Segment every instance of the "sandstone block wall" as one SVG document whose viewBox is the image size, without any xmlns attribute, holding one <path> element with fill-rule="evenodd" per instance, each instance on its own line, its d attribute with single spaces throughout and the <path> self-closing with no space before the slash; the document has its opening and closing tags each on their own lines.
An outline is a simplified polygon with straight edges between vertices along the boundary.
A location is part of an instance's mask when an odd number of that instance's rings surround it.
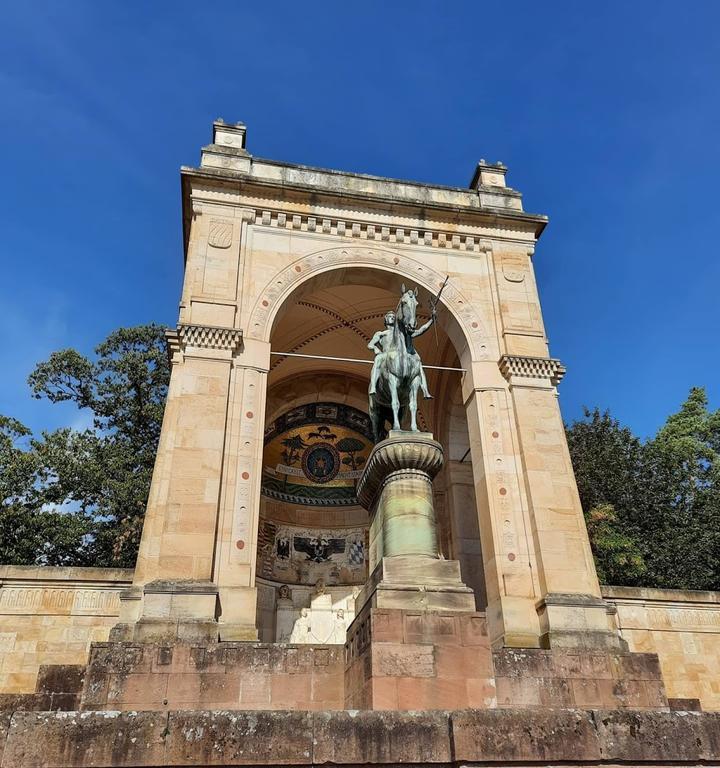
<svg viewBox="0 0 720 768">
<path fill-rule="evenodd" d="M 631 651 L 653 653 L 658 655 L 668 697 L 680 699 L 699 699 L 703 710 L 720 710 L 720 592 L 648 589 L 623 587 L 603 587 L 603 595 L 617 610 L 617 625 Z"/>
<path fill-rule="evenodd" d="M 343 708 L 343 646 L 299 646 L 236 642 L 224 642 L 210 645 L 169 645 L 122 643 L 98 643 L 93 646 L 85 677 L 81 708 L 85 710 L 123 710 L 156 711 L 204 709 L 263 710 L 330 710 Z"/>
<path fill-rule="evenodd" d="M 92 642 L 107 640 L 110 629 L 118 620 L 120 591 L 131 584 L 132 570 L 115 569 L 13 566 L 0 566 L 0 693 L 34 693 L 40 665 L 85 665 Z"/>
</svg>

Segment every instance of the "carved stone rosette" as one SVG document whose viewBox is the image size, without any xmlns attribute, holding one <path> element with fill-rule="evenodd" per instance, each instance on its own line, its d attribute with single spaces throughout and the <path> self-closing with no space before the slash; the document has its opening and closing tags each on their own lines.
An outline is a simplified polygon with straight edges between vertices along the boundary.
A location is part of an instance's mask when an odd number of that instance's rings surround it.
<svg viewBox="0 0 720 768">
<path fill-rule="evenodd" d="M 432 480 L 443 465 L 443 447 L 427 433 L 418 433 L 391 431 L 389 438 L 377 444 L 370 455 L 357 489 L 358 500 L 371 514 L 370 549 L 370 569 L 374 567 L 381 558 L 412 555 L 438 558 L 437 536 L 432 494 Z"/>
</svg>

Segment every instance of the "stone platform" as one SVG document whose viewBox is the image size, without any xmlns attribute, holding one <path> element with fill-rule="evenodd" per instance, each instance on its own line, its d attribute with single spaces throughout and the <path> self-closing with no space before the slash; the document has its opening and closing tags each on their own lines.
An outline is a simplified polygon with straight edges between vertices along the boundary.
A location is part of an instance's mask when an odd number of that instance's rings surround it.
<svg viewBox="0 0 720 768">
<path fill-rule="evenodd" d="M 559 709 L 532 710 L 509 709 L 421 712 L 302 712 L 230 711 L 108 712 L 17 712 L 0 714 L 0 768 L 138 768 L 142 766 L 299 766 L 322 765 L 357 766 L 453 766 L 464 765 L 533 766 L 677 766 L 720 765 L 720 716 L 708 713 Z"/>
<path fill-rule="evenodd" d="M 114 710 L 160 711 L 206 709 L 251 710 L 408 710 L 572 707 L 670 710 L 656 654 L 579 649 L 491 649 L 484 615 L 373 608 L 368 603 L 351 625 L 345 647 L 233 642 L 184 644 L 115 642 L 93 644 L 87 666 L 51 666 L 42 668 L 36 694 L 0 697 L 0 709 L 109 711 Z"/>
</svg>

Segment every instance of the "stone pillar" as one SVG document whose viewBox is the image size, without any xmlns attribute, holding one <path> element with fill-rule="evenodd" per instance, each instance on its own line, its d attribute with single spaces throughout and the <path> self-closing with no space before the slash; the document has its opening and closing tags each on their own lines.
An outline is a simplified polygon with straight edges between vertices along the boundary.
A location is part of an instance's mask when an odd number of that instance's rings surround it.
<svg viewBox="0 0 720 768">
<path fill-rule="evenodd" d="M 499 367 L 509 384 L 519 439 L 518 452 L 523 464 L 536 558 L 540 592 L 536 605 L 540 627 L 540 642 L 542 647 L 605 647 L 616 651 L 623 645 L 612 627 L 607 605 L 602 599 L 567 444 L 564 427 L 558 404 L 556 386 L 566 371 L 558 361 L 546 358 L 521 356 L 503 356 Z"/>
<path fill-rule="evenodd" d="M 226 451 L 226 428 L 233 359 L 241 342 L 239 329 L 182 324 L 169 337 L 172 368 L 167 403 L 132 589 L 122 596 L 120 621 L 112 637 L 140 641 L 217 639 L 218 586 L 213 571 L 219 502 Z"/>
<path fill-rule="evenodd" d="M 462 383 L 471 451 L 471 459 L 487 596 L 487 625 L 492 647 L 539 647 L 540 627 L 535 604 L 540 596 L 540 591 L 522 465 L 517 456 L 517 440 L 514 415 L 508 387 L 495 363 L 468 362 L 469 374 Z"/>
<path fill-rule="evenodd" d="M 267 378 L 270 362 L 270 344 L 252 339 L 244 339 L 242 348 L 234 358 L 227 418 L 225 456 L 220 496 L 213 578 L 219 589 L 219 639 L 231 641 L 257 639 L 256 616 L 257 592 L 255 584 L 258 520 L 260 503 L 265 403 L 267 391 Z"/>
<path fill-rule="evenodd" d="M 376 445 L 368 458 L 363 474 L 358 484 L 358 501 L 369 511 L 371 519 L 369 565 L 371 572 L 368 582 L 356 600 L 356 613 L 368 602 L 374 607 L 427 609 L 451 611 L 474 611 L 474 593 L 461 581 L 458 561 L 441 560 L 438 553 L 436 523 L 433 505 L 432 480 L 443 465 L 443 447 L 428 433 L 391 431 L 388 438 Z"/>
</svg>

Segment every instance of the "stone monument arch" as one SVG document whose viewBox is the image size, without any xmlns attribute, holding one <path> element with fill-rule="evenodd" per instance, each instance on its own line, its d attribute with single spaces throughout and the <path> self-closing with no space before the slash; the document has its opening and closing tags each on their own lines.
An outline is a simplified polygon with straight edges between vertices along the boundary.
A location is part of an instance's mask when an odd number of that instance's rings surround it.
<svg viewBox="0 0 720 768">
<path fill-rule="evenodd" d="M 480 162 L 467 190 L 265 161 L 247 153 L 244 126 L 217 121 L 198 168 L 181 169 L 186 265 L 177 327 L 166 335 L 172 374 L 135 574 L 59 568 L 54 582 L 22 568 L 3 569 L 4 645 L 22 637 L 3 663 L 39 667 L 35 694 L 25 695 L 34 674 L 4 674 L 23 696 L 13 706 L 80 707 L 81 717 L 12 715 L 4 759 L 55 763 L 86 753 L 108 765 L 253 761 L 366 765 L 488 759 L 486 734 L 502 733 L 493 761 L 547 763 L 604 756 L 630 763 L 665 728 L 688 730 L 687 713 L 670 713 L 663 673 L 681 707 L 692 690 L 713 704 L 714 665 L 697 675 L 696 658 L 718 613 L 711 597 L 684 599 L 691 627 L 675 626 L 678 593 L 598 586 L 556 395 L 565 368 L 549 354 L 532 267 L 546 218 L 524 212 L 520 194 L 505 185 L 506 167 Z M 35 607 L 41 599 L 55 634 L 67 632 L 66 642 L 37 637 L 50 623 Z M 695 721 L 685 745 L 716 737 Z M 401 401 L 417 419 L 393 422 Z M 629 722 L 640 735 L 631 743 L 623 737 Z M 664 713 L 617 713 L 614 709 L 656 709 Z M 660 748 L 645 763 L 668 762 Z M 91 638 L 87 660 L 77 638 Z M 393 714 L 344 710 L 412 710 Z"/>
<path fill-rule="evenodd" d="M 133 587 L 123 594 L 120 621 L 112 634 L 116 639 L 249 640 L 258 637 L 259 614 L 271 612 L 270 590 L 282 586 L 258 573 L 258 547 L 283 557 L 288 544 L 266 538 L 286 522 L 287 509 L 276 510 L 269 526 L 265 498 L 290 496 L 271 485 L 297 486 L 309 482 L 297 463 L 266 465 L 268 430 L 281 428 L 266 418 L 267 397 L 282 399 L 304 375 L 363 377 L 355 358 L 371 356 L 360 344 L 404 280 L 426 300 L 450 277 L 438 307 L 439 346 L 424 348 L 423 361 L 440 398 L 422 404 L 424 422 L 445 445 L 446 461 L 433 483 L 439 530 L 463 567 L 481 587 L 492 647 L 562 647 L 592 643 L 613 647 L 617 645 L 600 592 L 571 467 L 556 393 L 565 368 L 549 354 L 531 262 L 547 218 L 524 212 L 520 194 L 506 186 L 504 166 L 479 163 L 468 190 L 283 164 L 252 157 L 245 148 L 246 127 L 217 121 L 213 128 L 213 143 L 203 149 L 200 167 L 181 169 L 186 265 L 178 326 L 168 337 L 173 372 Z M 314 399 L 348 420 L 351 394 L 335 384 Z M 287 429 L 295 407 L 313 400 L 288 394 L 287 410 L 275 409 Z M 282 436 L 308 451 L 309 436 Z M 301 417 L 328 427 L 316 410 Z M 337 460 L 331 444 L 327 443 L 324 462 Z M 453 454 L 450 445 L 465 446 L 462 456 Z M 275 353 L 289 353 L 280 364 Z"/>
</svg>

